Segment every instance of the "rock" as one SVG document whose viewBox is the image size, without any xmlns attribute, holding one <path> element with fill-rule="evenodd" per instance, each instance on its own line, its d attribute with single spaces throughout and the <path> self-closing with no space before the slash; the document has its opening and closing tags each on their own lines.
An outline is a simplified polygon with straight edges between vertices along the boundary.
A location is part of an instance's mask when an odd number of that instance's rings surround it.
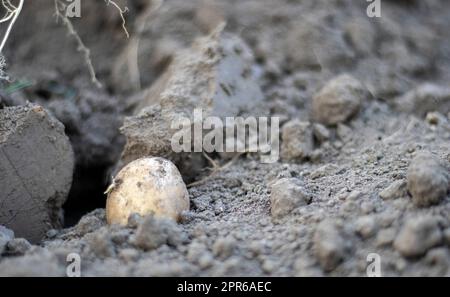
<svg viewBox="0 0 450 297">
<path fill-rule="evenodd" d="M 369 97 L 369 93 L 365 86 L 359 81 L 350 75 L 344 74 L 331 80 L 313 97 L 312 110 L 312 115 L 314 119 L 323 124 L 328 125 L 334 125 L 345 122 L 355 115 L 359 110 L 363 100 Z"/>
<path fill-rule="evenodd" d="M 407 193 L 407 184 L 405 180 L 397 180 L 392 183 L 386 188 L 379 193 L 380 197 L 383 199 L 388 200 L 402 197 L 406 195 Z"/>
<path fill-rule="evenodd" d="M 132 244 L 136 247 L 145 251 L 155 249 L 165 244 L 176 246 L 181 243 L 185 240 L 185 234 L 179 229 L 177 225 L 173 220 L 165 218 L 157 218 L 152 215 L 148 215 L 143 221 L 136 231 L 134 238 L 132 240 Z"/>
<path fill-rule="evenodd" d="M 416 206 L 424 207 L 439 203 L 442 199 L 446 197 L 449 185 L 448 175 L 445 168 L 441 164 L 437 157 L 428 152 L 420 152 L 411 162 L 407 174 L 407 187 L 412 196 L 413 202 Z"/>
<path fill-rule="evenodd" d="M 136 115 L 126 118 L 121 130 L 128 140 L 122 155 L 120 167 L 132 161 L 145 156 L 157 156 L 167 158 L 176 164 L 184 177 L 195 177 L 206 163 L 201 152 L 174 152 L 172 145 L 172 137 L 178 130 L 174 126 L 178 126 L 186 118 L 193 122 L 192 115 L 194 109 L 201 109 L 203 118 L 214 116 L 221 118 L 236 116 L 249 111 L 255 112 L 263 99 L 263 94 L 252 72 L 253 57 L 250 50 L 240 38 L 222 32 L 221 26 L 208 36 L 198 39 L 191 48 L 179 52 L 164 74 L 154 84 L 148 91 L 146 96 L 136 109 Z"/>
<path fill-rule="evenodd" d="M 17 237 L 24 237 L 33 242 L 37 242 L 43 238 L 49 229 L 61 227 L 62 213 L 62 208 L 71 187 L 74 164 L 74 155 L 68 138 L 64 133 L 64 126 L 50 115 L 46 110 L 39 106 L 30 104 L 25 106 L 5 108 L 0 111 L 0 206 L 0 223 L 13 230 Z"/>
<path fill-rule="evenodd" d="M 311 196 L 307 192 L 304 186 L 298 179 L 294 178 L 283 178 L 274 183 L 271 188 L 270 200 L 271 202 L 271 213 L 273 218 L 279 219 L 291 213 L 295 208 L 309 204 L 311 201 Z"/>
<path fill-rule="evenodd" d="M 314 248 L 315 255 L 323 270 L 329 272 L 335 269 L 344 259 L 346 252 L 346 248 L 345 241 L 340 232 L 336 224 L 330 221 L 326 220 L 321 222 L 318 226 L 315 232 L 313 240 Z"/>
<path fill-rule="evenodd" d="M 283 159 L 291 161 L 304 159 L 310 156 L 314 148 L 313 145 L 313 136 L 312 127 L 309 122 L 304 122 L 297 120 L 292 120 L 285 124 L 282 129 L 282 138 L 281 155 Z"/>
<path fill-rule="evenodd" d="M 143 217 L 152 213 L 156 216 L 169 218 L 178 221 L 182 212 L 190 210 L 189 195 L 185 184 L 176 166 L 171 162 L 162 158 L 141 158 L 130 163 L 122 169 L 114 179 L 113 183 L 108 191 L 108 196 L 106 206 L 106 216 L 108 224 L 119 224 L 125 226 L 128 224 L 130 215 L 137 213 Z"/>
<path fill-rule="evenodd" d="M 428 83 L 416 87 L 417 88 L 395 99 L 395 106 L 397 110 L 407 113 L 413 113 L 423 118 L 428 112 L 438 111 L 443 114 L 450 112 L 450 87 L 444 87 Z"/>
<path fill-rule="evenodd" d="M 394 247 L 399 253 L 405 257 L 416 257 L 425 254 L 429 249 L 438 245 L 441 243 L 443 238 L 442 233 L 438 225 L 438 221 L 434 217 L 428 216 L 421 216 L 408 219 L 404 224 L 401 230 L 394 241 Z"/>
</svg>

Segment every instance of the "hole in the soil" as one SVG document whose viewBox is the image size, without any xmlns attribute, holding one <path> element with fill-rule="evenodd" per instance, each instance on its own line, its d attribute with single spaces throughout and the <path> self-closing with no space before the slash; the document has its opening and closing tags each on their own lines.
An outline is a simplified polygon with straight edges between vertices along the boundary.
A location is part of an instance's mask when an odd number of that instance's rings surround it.
<svg viewBox="0 0 450 297">
<path fill-rule="evenodd" d="M 89 168 L 78 166 L 75 170 L 72 188 L 68 198 L 64 205 L 65 219 L 64 223 L 65 227 L 69 227 L 78 223 L 82 216 L 96 209 L 105 207 L 106 199 L 104 192 L 107 187 L 107 181 L 106 176 L 107 168 L 103 167 L 89 167 Z"/>
<path fill-rule="evenodd" d="M 43 89 L 38 89 L 35 91 L 35 95 L 36 95 L 40 98 L 44 99 L 45 100 L 50 100 L 52 98 L 52 94 L 49 90 Z"/>
</svg>

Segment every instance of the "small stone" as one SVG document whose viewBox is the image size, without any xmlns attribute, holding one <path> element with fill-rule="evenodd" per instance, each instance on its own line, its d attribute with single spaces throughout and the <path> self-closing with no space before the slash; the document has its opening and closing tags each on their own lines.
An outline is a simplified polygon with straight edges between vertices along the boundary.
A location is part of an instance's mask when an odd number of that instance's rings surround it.
<svg viewBox="0 0 450 297">
<path fill-rule="evenodd" d="M 328 272 L 334 270 L 344 259 L 346 250 L 345 241 L 336 225 L 332 222 L 328 221 L 322 221 L 318 226 L 315 232 L 314 237 L 314 250 L 316 257 L 320 264 L 323 269 Z"/>
<path fill-rule="evenodd" d="M 309 204 L 311 202 L 311 198 L 298 178 L 284 178 L 279 180 L 272 185 L 270 197 L 271 205 L 271 213 L 273 218 L 278 219 L 283 217 L 291 213 L 295 208 Z"/>
<path fill-rule="evenodd" d="M 23 255 L 29 250 L 30 250 L 32 246 L 26 239 L 22 238 L 11 239 L 7 244 L 7 254 L 10 255 L 18 256 Z"/>
<path fill-rule="evenodd" d="M 408 170 L 407 176 L 408 184 L 407 182 L 408 189 L 412 196 L 413 202 L 416 206 L 424 207 L 439 203 L 447 194 L 449 183 L 448 176 L 445 171 L 445 169 L 440 163 L 437 157 L 428 152 L 421 152 L 412 160 Z"/>
<path fill-rule="evenodd" d="M 379 194 L 382 199 L 388 200 L 403 197 L 407 194 L 407 190 L 406 186 L 407 184 L 405 180 L 396 180 L 386 188 L 379 193 Z"/>
<path fill-rule="evenodd" d="M 426 116 L 426 121 L 431 125 L 438 125 L 440 120 L 443 116 L 441 115 L 437 112 L 428 112 Z"/>
<path fill-rule="evenodd" d="M 313 145 L 313 133 L 311 124 L 308 122 L 303 122 L 299 120 L 292 120 L 285 124 L 282 129 L 282 138 L 281 155 L 283 159 L 290 161 L 298 161 L 306 158 L 310 156 L 314 148 Z"/>
<path fill-rule="evenodd" d="M 271 260 L 265 260 L 262 265 L 261 267 L 264 272 L 267 273 L 272 273 L 274 271 L 275 267 L 275 263 Z"/>
<path fill-rule="evenodd" d="M 343 74 L 335 78 L 329 82 L 313 97 L 312 112 L 313 118 L 319 122 L 326 125 L 334 125 L 345 122 L 353 116 L 359 111 L 362 101 L 369 96 L 369 92 L 363 84 L 355 78 L 347 74 Z"/>
<path fill-rule="evenodd" d="M 357 219 L 355 223 L 355 229 L 356 233 L 364 239 L 366 239 L 372 237 L 375 233 L 377 229 L 377 225 L 375 220 L 373 217 L 369 216 L 365 216 Z"/>
<path fill-rule="evenodd" d="M 443 238 L 441 230 L 439 228 L 437 219 L 430 216 L 424 216 L 409 219 L 404 224 L 401 230 L 394 241 L 394 247 L 399 253 L 406 257 L 414 257 L 423 255 L 431 248 L 441 243 Z"/>
</svg>

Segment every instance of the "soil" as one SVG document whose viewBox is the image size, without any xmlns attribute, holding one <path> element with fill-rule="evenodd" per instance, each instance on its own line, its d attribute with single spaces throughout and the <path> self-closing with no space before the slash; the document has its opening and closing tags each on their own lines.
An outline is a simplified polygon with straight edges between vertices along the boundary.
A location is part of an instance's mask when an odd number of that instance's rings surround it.
<svg viewBox="0 0 450 297">
<path fill-rule="evenodd" d="M 229 0 L 218 1 L 168 0 L 157 10 L 149 10 L 143 1 L 128 1 L 127 25 L 132 39 L 126 40 L 117 11 L 100 1 L 82 1 L 82 17 L 73 21 L 81 37 L 92 51 L 92 59 L 103 89 L 92 84 L 82 55 L 76 51 L 76 44 L 61 24 L 55 23 L 53 1 L 27 1 L 4 52 L 9 65 L 8 73 L 16 80 L 2 87 L 0 108 L 32 102 L 42 105 L 63 123 L 75 153 L 74 184 L 65 206 L 65 228 L 50 230 L 41 242 L 33 245 L 20 238 L 12 239 L 11 232 L 0 227 L 0 276 L 66 276 L 67 254 L 78 253 L 82 259 L 82 276 L 367 276 L 368 255 L 379 254 L 382 276 L 450 276 L 450 30 L 450 3 L 445 0 L 416 1 L 382 0 L 381 18 L 368 18 L 366 1 L 338 0 Z M 261 163 L 258 154 L 245 154 L 221 171 L 189 188 L 190 211 L 184 212 L 180 223 L 153 217 L 130 216 L 127 228 L 106 224 L 104 193 L 121 157 L 127 139 L 119 130 L 127 117 L 133 116 L 147 94 L 146 90 L 168 69 L 176 54 L 190 47 L 195 40 L 213 31 L 222 20 L 228 22 L 224 31 L 243 39 L 255 56 L 252 69 L 264 96 L 260 109 L 270 111 L 256 116 L 280 116 L 282 126 L 281 160 L 272 164 Z M 139 36 L 138 79 L 130 45 Z M 215 155 L 216 162 L 226 164 L 226 156 Z M 204 168 L 197 180 L 208 176 L 208 168 Z"/>
</svg>

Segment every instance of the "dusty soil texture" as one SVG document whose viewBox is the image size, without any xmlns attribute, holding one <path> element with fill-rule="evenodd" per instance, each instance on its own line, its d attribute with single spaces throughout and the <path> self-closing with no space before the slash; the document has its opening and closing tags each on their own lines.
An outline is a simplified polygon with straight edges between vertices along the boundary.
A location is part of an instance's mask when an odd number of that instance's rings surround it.
<svg viewBox="0 0 450 297">
<path fill-rule="evenodd" d="M 28 1 L 5 52 L 11 74 L 17 81 L 1 88 L 0 108 L 34 102 L 50 110 L 63 124 L 74 149 L 76 163 L 72 189 L 65 207 L 66 228 L 47 232 L 45 240 L 33 245 L 0 226 L 0 276 L 65 276 L 67 254 L 78 253 L 82 258 L 82 276 L 367 276 L 369 254 L 379 254 L 382 276 L 450 276 L 450 29 L 450 2 L 445 0 L 414 1 L 382 0 L 381 18 L 369 18 L 366 13 L 368 2 L 349 0 L 231 0 L 216 1 L 168 0 L 157 10 L 146 7 L 149 1 L 131 1 L 127 18 L 131 39 L 126 39 L 117 12 L 99 1 L 83 1 L 82 17 L 73 22 L 92 53 L 92 59 L 103 87 L 99 90 L 89 82 L 89 74 L 73 40 L 61 24 L 55 24 L 53 1 Z M 228 22 L 225 31 L 244 40 L 254 56 L 252 70 L 264 95 L 260 108 L 269 112 L 254 116 L 279 116 L 282 124 L 280 161 L 264 165 L 257 154 L 246 154 L 209 178 L 207 167 L 196 179 L 202 181 L 189 188 L 190 211 L 183 213 L 180 223 L 158 218 L 131 216 L 127 227 L 106 225 L 104 191 L 119 162 L 126 140 L 119 130 L 126 117 L 133 116 L 147 94 L 146 90 L 165 73 L 177 53 L 190 47 L 194 41 L 215 29 L 223 21 Z M 226 164 L 229 156 L 211 155 L 217 163 Z M 134 49 L 138 38 L 139 50 Z"/>
</svg>

